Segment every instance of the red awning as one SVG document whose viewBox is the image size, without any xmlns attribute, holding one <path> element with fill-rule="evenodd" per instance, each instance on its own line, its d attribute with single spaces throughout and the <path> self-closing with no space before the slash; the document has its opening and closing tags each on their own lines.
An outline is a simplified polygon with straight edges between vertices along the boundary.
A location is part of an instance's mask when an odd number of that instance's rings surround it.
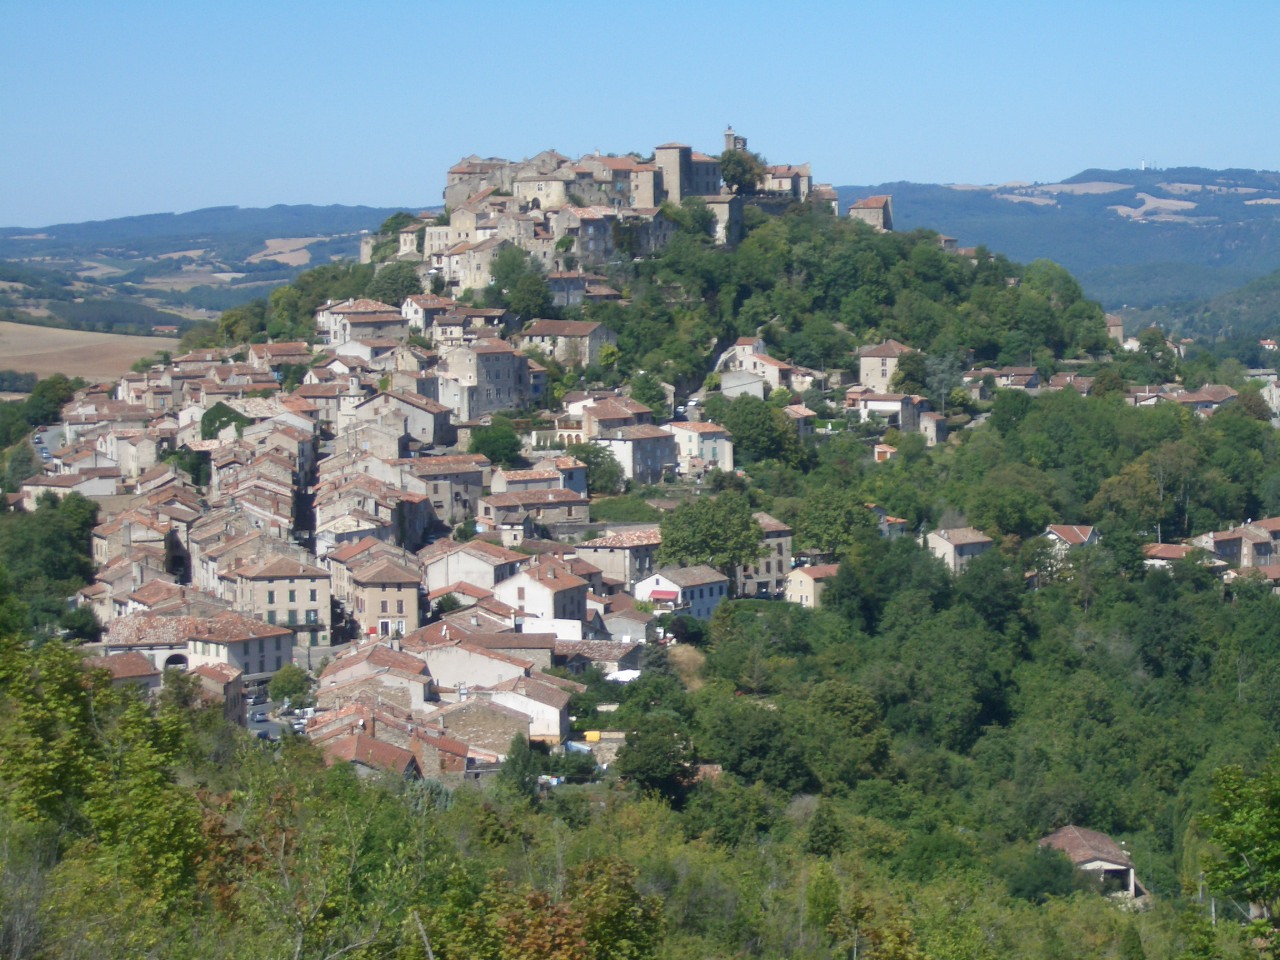
<svg viewBox="0 0 1280 960">
<path fill-rule="evenodd" d="M 679 595 L 678 591 L 662 590 L 653 590 L 650 594 L 650 600 L 661 601 L 674 601 L 678 599 Z"/>
</svg>

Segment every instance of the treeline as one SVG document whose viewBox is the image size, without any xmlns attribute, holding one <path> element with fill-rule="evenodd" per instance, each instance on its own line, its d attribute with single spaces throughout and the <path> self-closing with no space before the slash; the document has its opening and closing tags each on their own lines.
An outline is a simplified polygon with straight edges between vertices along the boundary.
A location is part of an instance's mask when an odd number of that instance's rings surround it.
<svg viewBox="0 0 1280 960">
<path fill-rule="evenodd" d="M 48 326 L 61 326 L 71 329 L 134 335 L 150 335 L 154 326 L 172 326 L 183 329 L 191 325 L 191 320 L 180 315 L 156 309 L 145 304 L 123 299 L 86 299 L 82 301 L 55 304 L 51 306 L 52 313 L 62 323 L 52 322 Z"/>
<path fill-rule="evenodd" d="M 33 390 L 38 381 L 38 375 L 33 372 L 21 372 L 13 370 L 0 370 L 0 391 L 25 393 Z"/>
<path fill-rule="evenodd" d="M 1139 541 L 1180 539 L 1261 517 L 1280 515 L 1280 448 L 1266 408 L 1254 387 L 1208 419 L 1168 402 L 1149 409 L 1132 407 L 1116 392 L 1086 398 L 1069 389 L 1033 398 L 1021 391 L 999 391 L 987 412 L 989 425 L 957 434 L 951 444 L 928 450 L 921 435 L 890 430 L 882 438 L 897 449 L 897 456 L 885 465 L 870 462 L 869 445 L 882 439 L 878 431 L 856 423 L 815 445 L 798 443 L 793 429 L 775 402 L 740 396 L 729 403 L 714 393 L 706 405 L 706 416 L 727 426 L 734 438 L 735 461 L 746 470 L 747 478 L 712 474 L 710 489 L 735 488 L 797 529 L 797 548 L 839 552 L 849 547 L 867 503 L 874 503 L 918 531 L 967 519 L 1032 568 L 1043 545 L 1037 537 L 1049 523 L 1096 524 L 1111 541 L 1126 540 L 1135 552 Z"/>
<path fill-rule="evenodd" d="M 24 263 L 0 260 L 0 282 L 21 284 L 26 287 L 23 296 L 34 299 L 59 300 L 69 301 L 76 296 L 75 285 L 80 279 L 62 271 L 41 267 L 35 267 Z M 10 303 L 15 302 L 12 292 L 6 291 L 0 297 L 0 303 Z"/>
</svg>

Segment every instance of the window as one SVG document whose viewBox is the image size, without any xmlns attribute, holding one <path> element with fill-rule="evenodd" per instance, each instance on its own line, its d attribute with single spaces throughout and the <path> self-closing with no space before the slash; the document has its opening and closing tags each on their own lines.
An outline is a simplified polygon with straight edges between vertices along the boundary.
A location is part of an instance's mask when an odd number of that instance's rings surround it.
<svg viewBox="0 0 1280 960">
<path fill-rule="evenodd" d="M 309 624 L 314 624 L 319 623 L 318 610 L 314 609 L 311 609 L 306 612 L 306 622 Z"/>
<path fill-rule="evenodd" d="M 384 614 L 388 613 L 388 602 L 385 598 L 380 603 L 380 613 Z"/>
<path fill-rule="evenodd" d="M 268 610 L 267 613 L 267 622 L 273 626 L 276 622 L 276 610 Z"/>
<path fill-rule="evenodd" d="M 275 639 L 275 648 L 276 652 L 281 652 L 281 639 L 278 635 Z"/>
<path fill-rule="evenodd" d="M 309 598 L 311 602 L 316 602 L 318 598 L 318 593 L 316 589 L 311 589 L 309 592 Z"/>
<path fill-rule="evenodd" d="M 278 656 L 275 659 L 275 668 L 277 671 L 281 669 L 282 665 L 282 657 Z"/>
<path fill-rule="evenodd" d="M 396 604 L 397 609 L 396 610 L 397 614 L 404 614 L 404 599 L 397 599 Z"/>
<path fill-rule="evenodd" d="M 275 590 L 267 590 L 267 604 L 275 604 Z"/>
<path fill-rule="evenodd" d="M 260 655 L 264 653 L 265 647 L 265 642 L 264 638 L 258 637 L 258 652 Z"/>
<path fill-rule="evenodd" d="M 296 590 L 290 589 L 288 592 L 288 600 L 290 604 L 296 602 Z"/>
<path fill-rule="evenodd" d="M 288 612 L 288 624 L 293 625 L 297 623 L 297 609 L 290 609 Z"/>
</svg>

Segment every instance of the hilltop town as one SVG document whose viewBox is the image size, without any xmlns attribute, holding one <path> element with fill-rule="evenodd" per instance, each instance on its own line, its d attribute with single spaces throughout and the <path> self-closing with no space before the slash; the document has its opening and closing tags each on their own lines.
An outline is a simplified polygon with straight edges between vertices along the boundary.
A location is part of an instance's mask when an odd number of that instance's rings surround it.
<svg viewBox="0 0 1280 960">
<path fill-rule="evenodd" d="M 616 332 L 598 321 L 519 317 L 507 308 L 474 306 L 468 293 L 489 286 L 494 257 L 515 245 L 543 271 L 555 307 L 621 299 L 591 267 L 622 255 L 648 256 L 671 241 L 670 203 L 694 199 L 715 214 L 714 243 L 737 244 L 744 208 L 810 203 L 834 216 L 829 188 L 813 185 L 807 166 L 765 167 L 755 189 L 735 192 L 723 184 L 720 160 L 668 143 L 647 158 L 588 156 L 574 162 L 549 151 L 522 162 L 468 158 L 447 171 L 447 222 L 411 218 L 382 264 L 409 263 L 434 290 L 392 304 L 359 297 L 323 303 L 314 314 L 315 342 L 268 342 L 191 352 L 77 393 L 41 450 L 45 469 L 10 498 L 20 509 L 35 510 L 42 497 L 80 493 L 101 505 L 92 548 L 97 578 L 75 598 L 105 627 L 96 660 L 123 681 L 154 689 L 167 669 L 187 670 L 235 723 L 248 724 L 277 673 L 292 663 L 315 679 L 314 708 L 293 724 L 337 759 L 434 778 L 495 770 L 516 735 L 559 749 L 574 739 L 583 750 L 609 750 L 574 733 L 570 700 L 587 688 L 572 678 L 592 669 L 625 683 L 641 674 L 646 646 L 670 643 L 675 617 L 704 622 L 730 597 L 762 598 L 814 609 L 839 568 L 835 551 L 796 547 L 792 527 L 762 510 L 752 514 L 753 559 L 735 564 L 662 563 L 663 524 L 593 519 L 601 495 L 664 486 L 652 509 L 666 514 L 700 498 L 705 479 L 735 474 L 735 435 L 705 415 L 707 401 L 773 400 L 789 444 L 810 445 L 848 424 L 861 428 L 874 463 L 892 461 L 909 435 L 933 448 L 966 423 L 902 387 L 906 360 L 922 365 L 922 352 L 892 337 L 859 348 L 847 371 L 813 368 L 774 357 L 762 336 L 739 337 L 718 355 L 707 383 L 684 398 L 670 383 L 647 405 L 618 387 L 549 392 L 547 363 L 571 370 L 595 369 L 617 342 Z M 963 402 L 988 403 L 996 391 L 1091 393 L 1095 379 L 1064 370 L 1044 380 L 1038 367 L 978 365 L 955 382 Z M 956 575 L 995 542 L 968 525 L 921 531 L 872 502 L 864 508 L 883 538 L 915 536 Z M 1272 528 L 1264 522 L 1178 548 L 1153 543 L 1149 562 L 1166 563 L 1199 545 L 1218 555 L 1233 548 L 1232 566 L 1266 568 Z M 1130 388 L 1132 405 L 1172 402 L 1206 417 L 1235 398 L 1236 390 L 1211 386 Z M 498 463 L 474 448 L 499 413 L 521 411 L 521 463 Z M 890 197 L 854 202 L 845 215 L 880 233 L 893 231 Z M 1051 524 L 1044 532 L 1056 556 L 1098 541 L 1093 526 Z M 1109 333 L 1116 351 L 1142 349 L 1113 319 Z M 591 474 L 602 463 L 621 472 L 612 489 L 602 490 Z M 945 255 L 977 261 L 944 236 L 936 241 Z M 746 150 L 746 141 L 729 130 L 725 149 Z M 821 419 L 804 397 L 839 411 Z"/>
<path fill-rule="evenodd" d="M 482 289 L 491 281 L 491 263 L 504 247 L 517 246 L 554 280 L 570 303 L 611 295 L 598 281 L 573 272 L 579 266 L 597 266 L 622 257 L 644 257 L 663 250 L 677 229 L 664 203 L 677 207 L 695 197 L 714 218 L 713 236 L 719 245 L 734 245 L 742 239 L 745 206 L 777 213 L 794 203 L 813 202 L 837 212 L 837 196 L 831 184 L 814 184 L 809 165 L 759 165 L 751 182 L 726 183 L 723 156 L 749 156 L 747 139 L 728 128 L 724 135 L 724 155 L 710 156 L 681 143 L 662 143 L 648 156 L 591 154 L 574 161 L 550 149 L 522 161 L 468 156 L 449 169 L 443 195 L 446 213 L 439 216 L 423 215 L 400 228 L 394 260 L 428 264 L 423 274 L 449 290 Z M 366 235 L 361 246 L 362 262 L 374 260 L 376 236 Z"/>
</svg>

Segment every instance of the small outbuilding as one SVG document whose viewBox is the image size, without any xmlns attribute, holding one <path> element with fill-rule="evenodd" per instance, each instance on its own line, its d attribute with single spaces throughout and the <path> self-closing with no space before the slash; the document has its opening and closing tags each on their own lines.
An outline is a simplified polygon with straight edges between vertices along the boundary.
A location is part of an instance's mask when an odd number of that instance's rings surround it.
<svg viewBox="0 0 1280 960">
<path fill-rule="evenodd" d="M 1105 834 L 1069 824 L 1041 839 L 1038 845 L 1051 847 L 1064 853 L 1077 869 L 1097 874 L 1106 893 L 1120 895 L 1134 900 L 1147 896 L 1148 892 L 1137 879 L 1133 863 L 1128 853 L 1121 845 Z"/>
</svg>

